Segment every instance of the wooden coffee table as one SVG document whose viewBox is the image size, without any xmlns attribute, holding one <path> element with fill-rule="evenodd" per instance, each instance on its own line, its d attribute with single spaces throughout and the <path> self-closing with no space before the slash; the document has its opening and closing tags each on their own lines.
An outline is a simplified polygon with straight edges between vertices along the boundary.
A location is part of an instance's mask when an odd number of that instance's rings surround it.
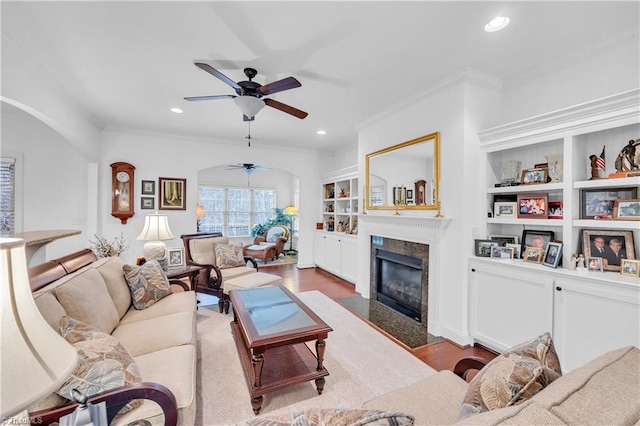
<svg viewBox="0 0 640 426">
<path fill-rule="evenodd" d="M 323 365 L 325 342 L 329 332 L 334 331 L 327 324 L 293 294 L 283 286 L 269 286 L 249 289 L 231 290 L 229 294 L 233 310 L 234 319 L 231 323 L 231 329 L 237 348 L 250 394 L 252 407 L 255 414 L 259 414 L 263 401 L 263 395 L 292 385 L 314 380 L 318 394 L 322 393 L 328 371 Z M 315 340 L 315 354 L 304 342 Z"/>
</svg>

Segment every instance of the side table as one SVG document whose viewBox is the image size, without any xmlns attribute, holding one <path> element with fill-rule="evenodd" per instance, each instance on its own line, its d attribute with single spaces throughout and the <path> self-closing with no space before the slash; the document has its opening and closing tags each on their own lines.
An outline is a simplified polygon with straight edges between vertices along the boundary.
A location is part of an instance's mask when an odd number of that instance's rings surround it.
<svg viewBox="0 0 640 426">
<path fill-rule="evenodd" d="M 188 277 L 189 279 L 191 290 L 195 292 L 196 286 L 196 278 L 201 268 L 196 266 L 189 265 L 182 267 L 176 267 L 168 268 L 166 274 L 168 279 L 178 279 Z"/>
</svg>

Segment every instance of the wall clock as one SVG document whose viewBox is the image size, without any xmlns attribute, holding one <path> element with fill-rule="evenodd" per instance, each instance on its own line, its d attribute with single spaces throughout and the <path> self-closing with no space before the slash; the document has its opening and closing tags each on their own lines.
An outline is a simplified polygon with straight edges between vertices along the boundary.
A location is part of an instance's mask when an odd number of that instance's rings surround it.
<svg viewBox="0 0 640 426">
<path fill-rule="evenodd" d="M 112 210 L 111 215 L 121 220 L 121 224 L 126 224 L 127 220 L 134 215 L 134 173 L 135 167 L 129 163 L 121 162 L 111 163 L 112 173 Z"/>
</svg>

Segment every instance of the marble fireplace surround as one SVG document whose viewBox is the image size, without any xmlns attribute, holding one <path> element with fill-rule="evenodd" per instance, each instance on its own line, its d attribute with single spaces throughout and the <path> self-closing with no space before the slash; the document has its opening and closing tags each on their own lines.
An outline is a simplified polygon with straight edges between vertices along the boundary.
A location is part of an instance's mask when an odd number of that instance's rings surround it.
<svg viewBox="0 0 640 426">
<path fill-rule="evenodd" d="M 374 236 L 425 244 L 429 245 L 429 263 L 428 312 L 427 327 L 430 333 L 437 336 L 441 335 L 440 328 L 440 311 L 439 307 L 440 279 L 441 274 L 440 267 L 440 246 L 444 231 L 451 220 L 444 218 L 377 215 L 367 212 L 366 216 L 361 214 L 358 219 L 359 249 L 360 264 L 359 277 L 367 277 L 358 280 L 357 291 L 366 299 L 371 298 L 370 279 L 371 251 L 371 237 Z"/>
</svg>

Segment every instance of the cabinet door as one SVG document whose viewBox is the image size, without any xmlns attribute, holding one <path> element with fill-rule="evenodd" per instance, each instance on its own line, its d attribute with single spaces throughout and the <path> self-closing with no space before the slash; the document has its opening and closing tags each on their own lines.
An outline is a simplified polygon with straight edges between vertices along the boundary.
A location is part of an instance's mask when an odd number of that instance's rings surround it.
<svg viewBox="0 0 640 426">
<path fill-rule="evenodd" d="M 356 283 L 358 271 L 357 258 L 357 239 L 349 238 L 341 238 L 341 277 L 350 282 Z"/>
<path fill-rule="evenodd" d="M 325 269 L 329 272 L 335 275 L 340 275 L 340 271 L 341 247 L 341 243 L 338 237 L 331 235 L 326 237 L 326 265 Z"/>
<path fill-rule="evenodd" d="M 640 291 L 637 286 L 619 287 L 612 284 L 594 283 L 587 280 L 564 279 L 557 279 L 554 297 L 554 344 L 559 355 L 562 369 L 567 372 L 585 364 L 594 358 L 608 351 L 627 346 L 640 346 Z"/>
<path fill-rule="evenodd" d="M 540 274 L 523 273 L 513 266 L 475 262 L 471 261 L 469 297 L 470 310 L 469 327 L 473 339 L 493 349 L 501 352 L 515 345 L 548 331 L 552 332 L 553 286 L 553 280 Z"/>
<path fill-rule="evenodd" d="M 326 236 L 321 233 L 316 233 L 314 237 L 314 262 L 317 266 L 321 268 L 325 268 L 326 264 Z"/>
</svg>

